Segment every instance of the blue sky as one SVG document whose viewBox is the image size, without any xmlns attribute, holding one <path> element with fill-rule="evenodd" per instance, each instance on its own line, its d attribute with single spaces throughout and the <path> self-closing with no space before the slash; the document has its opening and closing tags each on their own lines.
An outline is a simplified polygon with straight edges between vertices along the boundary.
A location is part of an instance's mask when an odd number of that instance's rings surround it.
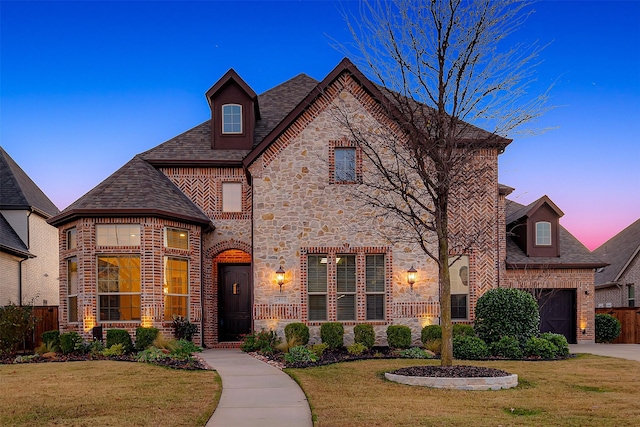
<svg viewBox="0 0 640 427">
<path fill-rule="evenodd" d="M 347 44 L 351 40 L 340 11 L 357 13 L 358 3 L 349 1 L 169 2 L 86 1 L 58 2 L 0 1 L 0 144 L 62 210 L 135 156 L 207 120 L 209 112 L 204 94 L 229 68 L 233 67 L 258 94 L 302 72 L 320 81 L 344 56 L 332 46 L 333 40 Z M 540 135 L 516 138 L 500 159 L 500 182 L 516 188 L 511 198 L 525 205 L 546 194 L 566 213 L 561 223 L 592 249 L 640 217 L 640 24 L 640 1 L 540 1 L 533 6 L 536 12 L 512 40 L 551 44 L 543 51 L 533 92 L 543 90 L 554 82 L 551 104 L 559 106 L 541 119 L 536 126 L 554 129 Z"/>
</svg>

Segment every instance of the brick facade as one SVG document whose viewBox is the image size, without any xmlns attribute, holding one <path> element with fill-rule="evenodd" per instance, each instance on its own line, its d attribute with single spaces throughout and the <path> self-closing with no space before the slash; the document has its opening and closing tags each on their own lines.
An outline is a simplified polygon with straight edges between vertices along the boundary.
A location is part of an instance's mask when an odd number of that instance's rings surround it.
<svg viewBox="0 0 640 427">
<path fill-rule="evenodd" d="M 596 307 L 600 308 L 617 307 L 629 307 L 629 287 L 633 287 L 635 296 L 634 307 L 640 307 L 640 254 L 639 252 L 626 268 L 618 281 L 614 285 L 597 289 L 595 297 L 596 299 Z"/>
</svg>

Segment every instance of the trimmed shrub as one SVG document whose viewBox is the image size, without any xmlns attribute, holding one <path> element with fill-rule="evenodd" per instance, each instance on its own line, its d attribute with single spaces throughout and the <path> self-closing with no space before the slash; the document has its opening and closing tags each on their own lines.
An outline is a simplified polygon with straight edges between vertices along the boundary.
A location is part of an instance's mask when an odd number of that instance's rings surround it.
<svg viewBox="0 0 640 427">
<path fill-rule="evenodd" d="M 296 323 L 291 323 L 285 326 L 284 332 L 285 334 L 285 340 L 288 342 L 294 339 L 298 342 L 298 345 L 303 345 L 303 346 L 308 344 L 310 335 L 308 326 L 303 323 L 299 322 L 294 322 Z"/>
<path fill-rule="evenodd" d="M 60 341 L 59 343 L 60 334 L 59 330 L 50 330 L 52 331 L 47 331 L 42 333 L 41 338 L 44 344 L 45 343 L 47 346 L 52 347 L 59 347 Z"/>
<path fill-rule="evenodd" d="M 266 354 L 272 354 L 275 352 L 276 348 L 281 341 L 276 332 L 272 330 L 267 331 L 263 329 L 257 333 L 246 335 L 241 345 L 241 350 L 247 352 L 258 352 Z"/>
<path fill-rule="evenodd" d="M 464 324 L 453 324 L 452 331 L 452 336 L 476 336 L 475 331 L 472 325 Z"/>
<path fill-rule="evenodd" d="M 311 350 L 305 346 L 297 346 L 291 348 L 284 356 L 284 360 L 289 363 L 313 362 L 317 361 L 317 357 L 315 353 Z"/>
<path fill-rule="evenodd" d="M 494 342 L 490 344 L 489 348 L 491 355 L 499 357 L 503 357 L 509 359 L 522 359 L 523 353 L 518 341 L 515 337 L 511 336 L 504 336 L 498 341 Z"/>
<path fill-rule="evenodd" d="M 461 335 L 453 337 L 453 357 L 456 359 L 473 360 L 484 359 L 489 356 L 489 351 L 486 343 L 478 337 L 474 336 Z"/>
<path fill-rule="evenodd" d="M 375 334 L 373 326 L 370 324 L 359 324 L 354 327 L 354 342 L 362 344 L 368 349 L 372 348 L 375 343 Z"/>
<path fill-rule="evenodd" d="M 81 336 L 76 332 L 72 331 L 70 332 L 64 333 L 59 336 L 60 345 L 60 349 L 63 354 L 70 354 L 76 352 L 82 352 L 83 348 L 83 340 Z"/>
<path fill-rule="evenodd" d="M 560 334 L 552 333 L 548 332 L 547 333 L 543 333 L 540 337 L 552 343 L 556 347 L 557 351 L 556 356 L 565 357 L 569 355 L 569 345 L 567 340 L 565 336 Z"/>
<path fill-rule="evenodd" d="M 330 349 L 335 349 L 340 348 L 344 346 L 344 328 L 341 322 L 328 322 L 322 324 L 320 332 L 321 336 L 321 341 L 327 344 Z"/>
<path fill-rule="evenodd" d="M 386 333 L 389 347 L 394 348 L 409 348 L 411 345 L 411 331 L 408 326 L 400 325 L 390 325 L 387 329 Z"/>
<path fill-rule="evenodd" d="M 598 343 L 606 343 L 610 342 L 614 340 L 620 335 L 621 331 L 621 325 L 620 321 L 611 315 L 607 314 L 595 314 L 595 341 Z"/>
<path fill-rule="evenodd" d="M 543 338 L 539 337 L 531 337 L 526 343 L 524 347 L 524 352 L 526 356 L 531 357 L 539 357 L 545 359 L 551 359 L 556 357 L 557 351 L 557 347 L 551 342 Z"/>
<path fill-rule="evenodd" d="M 488 291 L 478 299 L 476 309 L 475 332 L 481 339 L 490 344 L 497 341 L 502 337 L 507 335 L 514 336 L 522 346 L 530 338 L 538 335 L 540 319 L 537 302 L 530 293 L 517 289 L 503 288 L 496 288 Z"/>
<path fill-rule="evenodd" d="M 423 344 L 433 341 L 442 339 L 442 329 L 440 325 L 428 325 L 423 327 L 421 333 L 421 340 Z"/>
<path fill-rule="evenodd" d="M 128 331 L 121 329 L 108 329 L 106 335 L 106 343 L 105 347 L 109 348 L 116 344 L 123 344 L 123 352 L 127 353 L 131 352 L 133 348 L 131 337 Z"/>
<path fill-rule="evenodd" d="M 367 348 L 364 344 L 360 343 L 355 343 L 347 347 L 347 350 L 349 354 L 358 356 L 362 354 Z"/>
<path fill-rule="evenodd" d="M 153 342 L 157 337 L 159 333 L 158 328 L 152 327 L 147 328 L 143 327 L 136 327 L 136 339 L 134 347 L 136 351 L 140 351 L 144 350 L 153 344 Z"/>
</svg>

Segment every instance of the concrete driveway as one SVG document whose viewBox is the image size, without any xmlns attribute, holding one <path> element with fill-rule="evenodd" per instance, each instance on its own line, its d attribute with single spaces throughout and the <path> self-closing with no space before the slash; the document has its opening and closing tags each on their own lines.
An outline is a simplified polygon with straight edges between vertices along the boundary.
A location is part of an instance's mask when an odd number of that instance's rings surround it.
<svg viewBox="0 0 640 427">
<path fill-rule="evenodd" d="M 640 344 L 608 344 L 597 343 L 593 344 L 573 344 L 569 345 L 570 351 L 572 353 L 588 353 L 596 355 L 614 357 L 631 360 L 640 361 Z"/>
</svg>

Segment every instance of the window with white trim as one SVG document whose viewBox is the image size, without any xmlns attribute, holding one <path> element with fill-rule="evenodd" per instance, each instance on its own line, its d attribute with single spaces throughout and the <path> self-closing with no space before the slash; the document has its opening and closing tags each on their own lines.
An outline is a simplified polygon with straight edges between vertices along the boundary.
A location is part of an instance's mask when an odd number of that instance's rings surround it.
<svg viewBox="0 0 640 427">
<path fill-rule="evenodd" d="M 535 226 L 536 234 L 535 241 L 537 246 L 549 246 L 552 244 L 551 231 L 551 223 L 545 221 L 535 222 Z"/>
<path fill-rule="evenodd" d="M 67 260 L 67 318 L 69 323 L 78 322 L 78 307 L 77 303 L 78 299 L 78 272 L 77 268 L 78 266 L 77 257 L 73 257 Z"/>
<path fill-rule="evenodd" d="M 187 230 L 180 229 L 174 228 L 165 228 L 165 245 L 167 248 L 182 249 L 187 250 L 189 247 L 188 241 L 189 237 L 189 234 Z"/>
<path fill-rule="evenodd" d="M 328 288 L 327 283 L 327 264 L 328 256 L 325 254 L 318 254 L 307 256 L 307 281 L 308 303 L 308 319 L 311 321 L 324 321 L 328 319 L 327 306 L 327 292 Z"/>
<path fill-rule="evenodd" d="M 140 246 L 140 224 L 98 224 L 96 227 L 96 242 L 97 246 L 112 246 L 116 247 L 125 246 Z"/>
<path fill-rule="evenodd" d="M 140 320 L 140 304 L 141 300 L 140 293 L 141 288 L 140 255 L 100 255 L 97 257 L 98 271 L 97 277 L 99 321 L 129 321 Z"/>
<path fill-rule="evenodd" d="M 242 134 L 242 106 L 237 104 L 226 104 L 222 106 L 222 134 Z"/>
<path fill-rule="evenodd" d="M 467 319 L 468 317 L 469 274 L 469 256 L 460 256 L 450 267 L 450 279 L 451 301 L 451 319 Z"/>
<path fill-rule="evenodd" d="M 242 183 L 238 182 L 222 182 L 222 212 L 234 213 L 235 212 L 242 212 Z"/>
<path fill-rule="evenodd" d="M 164 298 L 164 320 L 171 321 L 174 315 L 188 318 L 189 271 L 188 270 L 188 260 L 184 259 L 169 257 L 165 257 L 165 263 L 164 286 L 163 290 Z"/>
<path fill-rule="evenodd" d="M 385 263 L 385 254 L 381 253 L 371 254 L 359 251 L 348 253 L 339 253 L 333 252 L 321 254 L 307 254 L 307 272 L 308 321 L 384 321 L 385 317 L 387 273 Z M 363 307 L 359 312 L 357 307 Z"/>
</svg>

